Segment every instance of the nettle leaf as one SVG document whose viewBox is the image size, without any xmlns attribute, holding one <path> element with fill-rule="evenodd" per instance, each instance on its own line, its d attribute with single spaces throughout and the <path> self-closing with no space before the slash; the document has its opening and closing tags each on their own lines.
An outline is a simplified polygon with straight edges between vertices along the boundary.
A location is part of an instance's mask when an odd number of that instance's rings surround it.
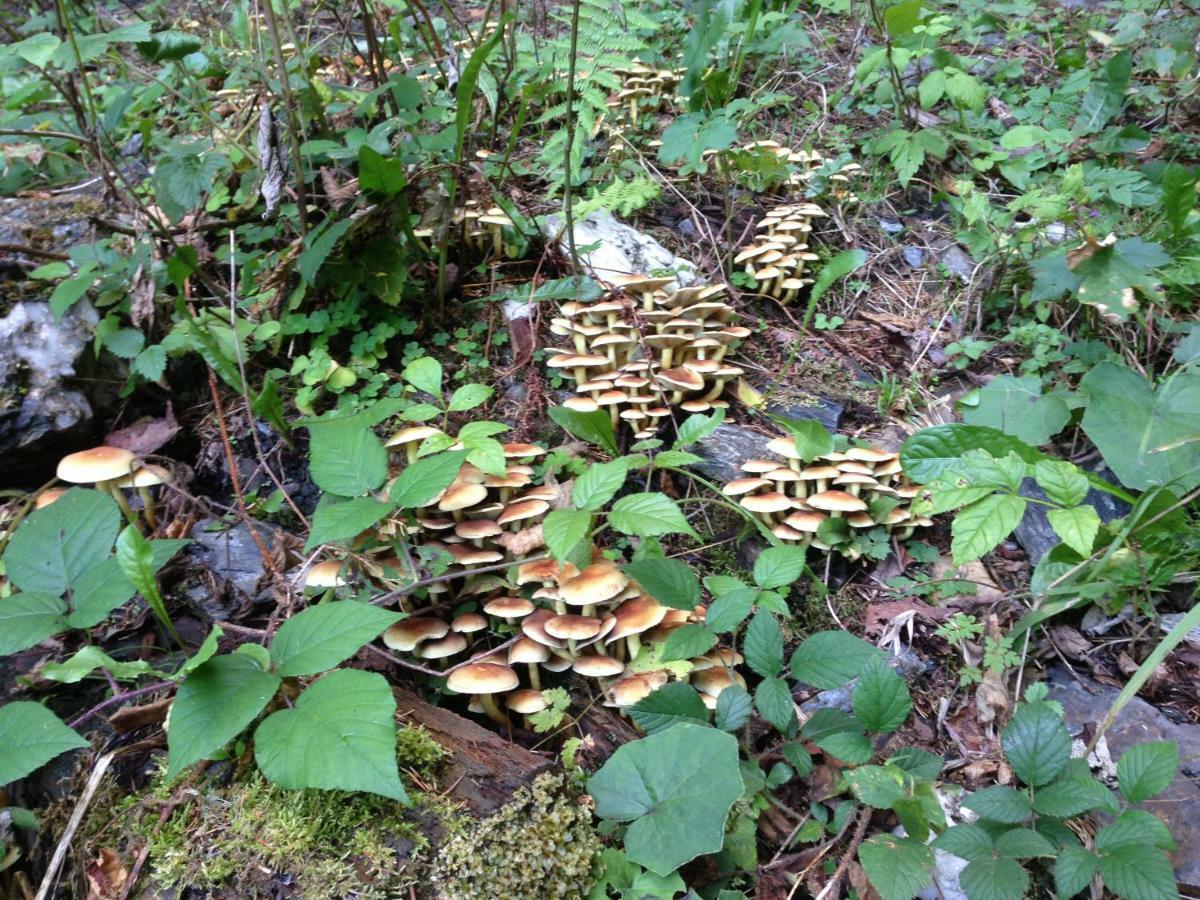
<svg viewBox="0 0 1200 900">
<path fill-rule="evenodd" d="M 312 518 L 312 526 L 304 550 L 308 552 L 325 543 L 350 539 L 375 524 L 393 509 L 393 504 L 381 502 L 371 497 L 342 498 L 332 494 L 322 494 Z"/>
<path fill-rule="evenodd" d="M 1056 849 L 1048 839 L 1033 829 L 1025 828 L 1014 828 L 1000 834 L 994 841 L 996 851 L 1002 856 L 1018 859 L 1026 858 L 1052 856 L 1056 855 Z"/>
<path fill-rule="evenodd" d="M 841 710 L 834 708 L 823 708 L 816 711 L 802 726 L 801 737 L 810 740 L 826 752 L 846 762 L 857 764 L 865 763 L 870 759 L 873 749 L 870 742 L 862 732 L 862 726 L 851 716 Z"/>
<path fill-rule="evenodd" d="M 814 765 L 812 758 L 807 749 L 799 742 L 783 744 L 780 752 L 792 767 L 798 777 L 806 777 L 812 772 Z"/>
<path fill-rule="evenodd" d="M 624 565 L 623 571 L 631 579 L 637 582 L 647 594 L 662 605 L 681 610 L 693 610 L 701 601 L 701 592 L 699 580 L 691 568 L 681 560 L 668 558 L 647 558 Z"/>
<path fill-rule="evenodd" d="M 1170 851 L 1176 850 L 1176 845 L 1170 831 L 1162 820 L 1150 813 L 1140 810 L 1126 810 L 1096 834 L 1095 845 L 1098 851 L 1106 853 L 1125 846 L 1145 848 L 1155 848 Z"/>
<path fill-rule="evenodd" d="M 1070 410 L 1065 400 L 1057 393 L 1044 394 L 1042 380 L 1036 376 L 1019 377 L 999 375 L 978 391 L 977 405 L 963 409 L 962 419 L 966 424 L 992 427 L 1016 437 L 1033 447 L 1043 445 L 1066 426 L 1070 418 Z"/>
<path fill-rule="evenodd" d="M 1037 702 L 1020 705 L 1003 734 L 1002 742 L 1006 758 L 1016 774 L 1024 783 L 1037 787 L 1053 781 L 1070 759 L 1071 739 L 1058 714 L 1047 702 Z"/>
<path fill-rule="evenodd" d="M 377 489 L 387 477 L 387 452 L 379 438 L 357 417 L 344 419 L 310 423 L 310 473 L 313 480 L 322 490 L 345 497 L 358 496 Z"/>
<path fill-rule="evenodd" d="M 615 457 L 619 452 L 615 432 L 609 414 L 603 410 L 597 410 L 587 413 L 583 413 L 562 407 L 552 407 L 547 411 L 550 418 L 563 429 L 575 437 L 596 444 Z"/>
<path fill-rule="evenodd" d="M 931 883 L 934 864 L 933 851 L 925 844 L 911 838 L 882 834 L 866 839 L 859 848 L 858 857 L 872 885 L 884 900 L 910 900 L 921 890 Z"/>
<path fill-rule="evenodd" d="M 407 806 L 411 804 L 399 776 L 396 752 L 396 701 L 386 680 L 379 674 L 345 668 L 326 675 L 309 686 L 290 709 L 278 710 L 262 722 L 255 732 L 255 758 L 262 773 L 274 783 L 289 789 L 316 788 L 320 789 L 369 792 L 393 799 Z"/>
<path fill-rule="evenodd" d="M 1038 790 L 1034 798 L 1033 809 L 1041 815 L 1063 819 L 1073 817 L 1095 809 L 1103 809 L 1116 812 L 1115 799 L 1108 788 L 1087 775 L 1065 775 Z"/>
<path fill-rule="evenodd" d="M 1023 516 L 1027 503 L 1025 498 L 1014 495 L 993 494 L 968 506 L 959 512 L 952 524 L 952 555 L 955 565 L 961 565 L 980 558 L 992 550 L 1017 527 Z"/>
<path fill-rule="evenodd" d="M 448 451 L 418 459 L 404 468 L 391 486 L 389 496 L 391 503 L 401 509 L 414 509 L 425 505 L 447 488 L 458 474 L 467 457 L 467 451 Z"/>
<path fill-rule="evenodd" d="M 852 694 L 852 703 L 856 717 L 866 730 L 881 733 L 889 733 L 899 728 L 908 717 L 912 706 L 908 689 L 903 679 L 882 659 L 875 657 L 867 661 L 860 673 Z"/>
<path fill-rule="evenodd" d="M 760 682 L 755 691 L 754 698 L 754 706 L 765 720 L 786 736 L 790 737 L 794 734 L 797 722 L 794 702 L 787 681 L 778 677 L 767 677 Z"/>
<path fill-rule="evenodd" d="M 909 773 L 919 780 L 930 781 L 936 780 L 940 774 L 945 762 L 942 756 L 920 748 L 912 747 L 903 747 L 896 751 L 892 756 L 888 758 L 887 763 Z"/>
<path fill-rule="evenodd" d="M 783 636 L 781 627 L 775 617 L 768 611 L 759 609 L 751 620 L 746 632 L 743 645 L 743 651 L 747 665 L 758 674 L 764 677 L 773 677 L 779 675 L 783 665 Z"/>
<path fill-rule="evenodd" d="M 911 132 L 896 128 L 886 133 L 874 141 L 874 151 L 879 154 L 887 154 L 896 171 L 897 177 L 901 185 L 906 185 L 916 173 L 924 161 L 927 155 L 937 159 L 943 158 L 949 148 L 949 143 L 943 134 L 934 128 Z"/>
<path fill-rule="evenodd" d="M 22 591 L 59 595 L 73 589 L 82 576 L 110 556 L 120 527 L 121 513 L 114 500 L 105 493 L 73 487 L 53 504 L 31 512 L 13 535 L 3 557 L 7 575 L 14 585 Z"/>
<path fill-rule="evenodd" d="M 706 625 L 714 632 L 720 634 L 732 631 L 749 615 L 753 607 L 758 591 L 752 588 L 741 587 L 720 594 L 709 604 L 705 618 Z"/>
<path fill-rule="evenodd" d="M 168 720 L 168 764 L 166 777 L 169 781 L 195 762 L 210 757 L 239 735 L 259 714 L 274 695 L 281 682 L 280 677 L 264 670 L 247 652 L 215 656 L 192 672 L 179 687 Z"/>
<path fill-rule="evenodd" d="M 1136 745 L 1124 753 L 1118 762 L 1117 773 L 1121 793 L 1129 802 L 1136 803 L 1150 799 L 1169 787 L 1174 780 L 1179 766 L 1178 746 L 1172 741 L 1158 741 Z"/>
<path fill-rule="evenodd" d="M 698 537 L 675 502 L 663 493 L 649 492 L 625 496 L 615 502 L 608 516 L 609 524 L 619 532 L 640 537 L 652 537 L 678 533 Z"/>
<path fill-rule="evenodd" d="M 33 646 L 67 627 L 66 614 L 68 605 L 59 597 L 52 594 L 24 592 L 0 600 L 0 656 L 10 654 Z"/>
<path fill-rule="evenodd" d="M 1171 863 L 1165 853 L 1158 851 L 1149 851 L 1143 846 L 1123 845 L 1110 851 L 1101 853 L 1098 864 L 1099 872 L 1107 888 L 1121 897 L 1130 900 L 1177 900 L 1180 896 Z"/>
<path fill-rule="evenodd" d="M 986 819 L 1008 824 L 1018 824 L 1029 819 L 1032 814 L 1032 809 L 1029 797 L 1025 792 L 1006 786 L 994 786 L 975 792 L 961 804 Z"/>
<path fill-rule="evenodd" d="M 697 724 L 680 723 L 662 732 L 622 745 L 588 782 L 588 790 L 595 802 L 596 815 L 604 819 L 630 824 L 624 836 L 625 850 L 630 859 L 664 877 L 700 854 L 717 852 L 723 845 L 725 824 L 730 809 L 743 792 L 737 740 L 730 734 Z"/>
<path fill-rule="evenodd" d="M 1023 900 L 1029 887 L 1029 876 L 1019 862 L 1010 858 L 1001 858 L 973 860 L 963 869 L 959 876 L 960 885 L 972 900 Z"/>
<path fill-rule="evenodd" d="M 741 730 L 749 719 L 752 709 L 752 700 L 750 694 L 739 685 L 733 684 L 724 688 L 718 696 L 714 722 L 715 726 L 724 731 L 735 733 Z"/>
<path fill-rule="evenodd" d="M 766 547 L 755 561 L 753 573 L 755 582 L 761 589 L 772 589 L 787 586 L 797 581 L 805 571 L 806 563 L 806 553 L 804 548 L 793 546 Z"/>
<path fill-rule="evenodd" d="M 923 429 L 910 437 L 901 448 L 901 461 L 906 474 L 915 481 L 925 484 L 942 479 L 957 466 L 964 455 L 973 450 L 982 450 L 993 457 L 1002 458 L 1013 452 L 1026 463 L 1035 464 L 1046 456 L 1017 438 L 990 427 L 952 423 Z"/>
<path fill-rule="evenodd" d="M 993 855 L 994 847 L 992 837 L 982 826 L 972 823 L 955 824 L 943 832 L 933 841 L 933 846 L 940 850 L 970 861 L 989 859 Z"/>
<path fill-rule="evenodd" d="M 694 658 L 703 655 L 717 643 L 716 635 L 704 626 L 696 623 L 687 623 L 671 631 L 663 645 L 662 658 L 664 662 Z"/>
<path fill-rule="evenodd" d="M 847 772 L 845 776 L 848 784 L 855 795 L 862 803 L 877 809 L 890 809 L 897 801 L 906 798 L 905 777 L 901 770 L 886 766 L 863 765 Z"/>
<path fill-rule="evenodd" d="M 791 672 L 794 678 L 822 690 L 826 690 L 838 687 L 858 676 L 871 659 L 886 659 L 886 654 L 873 645 L 844 631 L 826 631 L 815 634 L 804 640 L 793 654 L 790 663 Z"/>
<path fill-rule="evenodd" d="M 1057 892 L 1062 900 L 1067 900 L 1084 890 L 1098 870 L 1099 860 L 1094 854 L 1078 845 L 1069 845 L 1060 849 L 1054 864 L 1053 871 Z"/>
<path fill-rule="evenodd" d="M 304 610 L 292 616 L 280 627 L 271 644 L 270 653 L 276 672 L 285 677 L 316 674 L 331 668 L 348 659 L 385 630 L 403 618 L 402 614 L 357 601 L 331 601 Z"/>
<path fill-rule="evenodd" d="M 629 712 L 634 721 L 648 734 L 654 734 L 686 720 L 707 724 L 708 711 L 699 694 L 694 688 L 684 682 L 671 682 L 657 689 L 630 708 Z"/>
<path fill-rule="evenodd" d="M 199 142 L 187 144 L 174 144 L 157 161 L 153 176 L 156 202 L 172 221 L 177 222 L 186 214 L 200 206 L 219 174 L 230 166 L 228 158 Z"/>
<path fill-rule="evenodd" d="M 565 560 L 573 549 L 587 536 L 591 528 L 592 514 L 585 510 L 558 509 L 550 511 L 542 523 L 543 537 L 551 554 L 559 561 Z"/>
<path fill-rule="evenodd" d="M 1073 464 L 1060 460 L 1044 459 L 1034 465 L 1033 475 L 1038 485 L 1051 501 L 1065 507 L 1074 507 L 1082 503 L 1087 495 L 1089 484 L 1085 475 Z"/>
<path fill-rule="evenodd" d="M 1054 531 L 1063 542 L 1082 557 L 1090 557 L 1101 523 L 1100 519 L 1093 506 L 1088 505 L 1065 509 L 1053 509 L 1048 511 L 1047 516 L 1048 521 Z"/>
<path fill-rule="evenodd" d="M 51 711 L 38 703 L 20 701 L 8 703 L 0 708 L 0 787 L 24 777 L 66 751 L 90 747 L 89 743 L 65 724 Z"/>
<path fill-rule="evenodd" d="M 598 511 L 604 507 L 624 484 L 629 471 L 629 459 L 622 458 L 606 463 L 591 464 L 575 479 L 571 493 L 571 501 L 579 510 Z"/>
</svg>

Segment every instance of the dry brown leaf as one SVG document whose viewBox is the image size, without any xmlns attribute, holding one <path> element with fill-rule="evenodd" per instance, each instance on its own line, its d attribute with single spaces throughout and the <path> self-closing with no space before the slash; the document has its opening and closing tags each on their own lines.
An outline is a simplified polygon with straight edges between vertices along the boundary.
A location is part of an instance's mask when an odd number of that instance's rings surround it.
<svg viewBox="0 0 1200 900">
<path fill-rule="evenodd" d="M 139 265 L 133 275 L 130 283 L 129 294 L 131 303 L 130 316 L 133 325 L 138 329 L 153 324 L 154 320 L 156 289 L 155 279 L 147 274 L 144 265 Z"/>
<path fill-rule="evenodd" d="M 169 697 L 158 701 L 140 705 L 131 705 L 123 706 L 107 719 L 117 733 L 125 733 L 151 725 L 161 724 L 165 719 L 172 701 Z"/>
<path fill-rule="evenodd" d="M 531 528 L 518 532 L 504 534 L 496 537 L 495 541 L 506 549 L 514 557 L 523 557 L 535 550 L 545 546 L 542 524 L 539 524 Z"/>
<path fill-rule="evenodd" d="M 85 870 L 89 886 L 88 900 L 116 900 L 123 895 L 128 878 L 128 873 L 118 853 L 110 848 L 101 848 L 98 857 L 87 861 Z"/>
<path fill-rule="evenodd" d="M 1003 676 L 988 668 L 985 672 L 983 679 L 976 689 L 975 700 L 977 718 L 980 724 L 990 725 L 1005 714 L 1009 707 L 1009 695 L 1004 683 Z"/>
<path fill-rule="evenodd" d="M 105 444 L 125 449 L 141 457 L 155 452 L 171 440 L 179 432 L 179 426 L 173 414 L 172 406 L 168 400 L 163 418 L 144 418 L 125 428 L 110 433 L 105 439 Z"/>
</svg>

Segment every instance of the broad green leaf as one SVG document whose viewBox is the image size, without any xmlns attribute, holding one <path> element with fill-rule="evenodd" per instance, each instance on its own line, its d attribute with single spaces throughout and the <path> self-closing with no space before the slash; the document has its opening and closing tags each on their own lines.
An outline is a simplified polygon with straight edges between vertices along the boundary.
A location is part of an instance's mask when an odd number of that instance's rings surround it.
<svg viewBox="0 0 1200 900">
<path fill-rule="evenodd" d="M 921 21 L 922 0 L 902 0 L 900 2 L 893 4 L 886 9 L 884 15 L 884 22 L 887 33 L 891 37 L 902 37 L 911 33 Z"/>
<path fill-rule="evenodd" d="M 912 747 L 902 747 L 888 758 L 887 763 L 910 773 L 919 780 L 933 781 L 938 778 L 945 763 L 942 756 L 920 748 Z"/>
<path fill-rule="evenodd" d="M 847 772 L 845 776 L 848 785 L 860 802 L 877 809 L 890 809 L 895 802 L 906 797 L 905 775 L 901 770 L 886 766 L 864 765 Z"/>
<path fill-rule="evenodd" d="M 598 445 L 611 455 L 615 456 L 619 453 L 615 434 L 609 414 L 603 410 L 598 410 L 588 413 L 582 413 L 562 407 L 551 407 L 548 411 L 550 418 L 562 428 L 575 437 Z"/>
<path fill-rule="evenodd" d="M 874 657 L 863 666 L 852 693 L 852 703 L 856 718 L 867 731 L 887 733 L 897 730 L 907 718 L 912 706 L 908 688 L 904 681 L 884 660 Z"/>
<path fill-rule="evenodd" d="M 838 280 L 854 272 L 867 262 L 868 254 L 863 249 L 849 249 L 838 253 L 819 267 L 816 278 L 810 290 L 807 306 L 802 325 L 807 326 L 815 311 L 820 300 L 828 289 Z"/>
<path fill-rule="evenodd" d="M 963 455 L 972 450 L 984 450 L 993 457 L 1002 458 L 1013 452 L 1024 462 L 1035 464 L 1046 456 L 1014 437 L 989 427 L 957 424 L 947 424 L 924 429 L 911 436 L 905 443 L 901 451 L 901 461 L 906 474 L 919 483 L 926 484 L 944 477 L 948 471 L 958 465 Z"/>
<path fill-rule="evenodd" d="M 224 636 L 224 632 L 219 626 L 213 625 L 209 633 L 194 654 L 181 664 L 174 677 L 177 681 L 186 677 L 214 656 L 219 648 L 219 639 Z"/>
<path fill-rule="evenodd" d="M 672 630 L 663 644 L 662 657 L 663 662 L 690 659 L 703 655 L 717 643 L 716 635 L 704 626 L 696 623 L 686 623 Z"/>
<path fill-rule="evenodd" d="M 595 802 L 597 817 L 630 824 L 625 834 L 625 850 L 631 860 L 665 877 L 697 855 L 719 851 L 723 843 L 725 824 L 730 809 L 743 792 L 737 740 L 730 734 L 696 724 L 680 723 L 664 731 L 621 746 L 588 782 L 588 790 Z"/>
<path fill-rule="evenodd" d="M 375 524 L 393 509 L 393 504 L 381 502 L 371 497 L 342 498 L 332 494 L 322 494 L 312 517 L 312 525 L 304 551 L 310 552 L 322 544 L 351 539 Z"/>
<path fill-rule="evenodd" d="M 1086 476 L 1073 464 L 1060 460 L 1044 459 L 1035 464 L 1033 474 L 1038 485 L 1051 501 L 1065 507 L 1074 507 L 1082 503 L 1086 497 L 1089 486 Z"/>
<path fill-rule="evenodd" d="M 1174 780 L 1179 766 L 1178 746 L 1172 741 L 1157 741 L 1139 744 L 1131 748 L 1123 754 L 1118 763 L 1117 772 L 1121 793 L 1129 802 L 1136 803 L 1150 799 L 1169 787 Z"/>
<path fill-rule="evenodd" d="M 1099 860 L 1093 853 L 1078 845 L 1069 845 L 1059 849 L 1053 868 L 1054 879 L 1057 892 L 1062 900 L 1068 900 L 1086 888 L 1098 869 Z"/>
<path fill-rule="evenodd" d="M 199 37 L 190 33 L 168 29 L 152 34 L 150 40 L 137 43 L 138 51 L 149 60 L 156 63 L 179 60 L 201 49 L 202 43 Z"/>
<path fill-rule="evenodd" d="M 386 680 L 377 673 L 346 669 L 329 673 L 313 683 L 297 699 L 294 708 L 276 711 L 261 723 L 255 733 L 255 758 L 262 773 L 275 784 L 288 789 L 312 788 L 375 793 L 411 805 L 399 776 L 396 752 L 396 701 Z"/>
<path fill-rule="evenodd" d="M 977 405 L 963 409 L 963 422 L 969 425 L 993 427 L 1036 447 L 1046 443 L 1066 426 L 1070 418 L 1070 411 L 1064 399 L 1056 393 L 1044 394 L 1042 380 L 1036 376 L 1018 377 L 1000 374 L 979 391 Z"/>
<path fill-rule="evenodd" d="M 718 595 L 709 605 L 706 613 L 705 622 L 709 629 L 718 634 L 726 633 L 736 628 L 751 612 L 758 592 L 754 588 L 741 587 Z"/>
<path fill-rule="evenodd" d="M 404 468 L 389 489 L 389 498 L 392 504 L 401 509 L 416 509 L 432 501 L 454 481 L 467 457 L 466 451 L 448 451 L 418 459 Z"/>
<path fill-rule="evenodd" d="M 1176 850 L 1176 844 L 1170 831 L 1162 820 L 1150 813 L 1140 810 L 1126 810 L 1110 823 L 1097 832 L 1095 838 L 1095 846 L 1098 851 L 1106 853 L 1125 846 L 1145 848 L 1156 848 L 1169 851 Z"/>
<path fill-rule="evenodd" d="M 658 155 L 659 161 L 671 165 L 685 161 L 691 168 L 700 168 L 705 150 L 723 150 L 731 146 L 737 139 L 737 127 L 727 114 L 710 115 L 702 110 L 677 117 L 662 133 Z"/>
<path fill-rule="evenodd" d="M 270 646 L 271 658 L 278 675 L 289 677 L 315 674 L 331 668 L 351 657 L 363 646 L 373 640 L 386 629 L 403 618 L 402 614 L 357 601 L 332 601 L 310 607 L 290 617 L 279 629 Z"/>
<path fill-rule="evenodd" d="M 752 700 L 750 694 L 739 685 L 733 684 L 724 688 L 718 696 L 714 722 L 715 726 L 721 730 L 735 733 L 741 730 L 749 719 L 752 709 Z"/>
<path fill-rule="evenodd" d="M 1026 499 L 1018 496 L 994 494 L 974 503 L 960 511 L 952 524 L 952 538 L 951 545 L 953 561 L 957 566 L 980 558 L 992 550 L 1014 530 L 1020 522 L 1027 504 Z"/>
<path fill-rule="evenodd" d="M 1164 167 L 1162 174 L 1163 204 L 1164 217 L 1171 229 L 1173 236 L 1177 238 L 1182 235 L 1189 214 L 1195 208 L 1197 200 L 1196 187 L 1198 176 L 1195 171 L 1177 163 L 1171 163 Z"/>
<path fill-rule="evenodd" d="M 493 395 L 494 391 L 492 387 L 480 384 L 470 383 L 457 388 L 452 394 L 448 408 L 452 412 L 462 412 L 471 410 L 483 404 Z"/>
<path fill-rule="evenodd" d="M 1138 374 L 1121 365 L 1106 362 L 1093 367 L 1082 379 L 1080 385 L 1090 398 L 1082 422 L 1082 428 L 1100 450 L 1106 462 L 1126 487 L 1144 491 L 1156 484 L 1170 484 L 1181 490 L 1189 490 L 1200 485 L 1200 442 L 1179 444 L 1168 450 L 1159 449 L 1200 432 L 1200 373 L 1177 372 L 1156 389 Z"/>
<path fill-rule="evenodd" d="M 608 516 L 609 524 L 620 533 L 642 537 L 653 537 L 676 533 L 697 537 L 694 531 L 675 502 L 659 491 L 623 496 L 614 503 Z"/>
<path fill-rule="evenodd" d="M 921 890 L 930 884 L 934 863 L 933 851 L 925 844 L 914 839 L 887 834 L 878 834 L 863 842 L 858 851 L 858 858 L 872 885 L 883 900 L 910 900 Z"/>
<path fill-rule="evenodd" d="M 75 684 L 99 668 L 105 670 L 118 679 L 131 679 L 150 674 L 165 676 L 143 660 L 135 660 L 119 662 L 94 645 L 90 645 L 81 649 L 62 663 L 49 662 L 43 666 L 41 676 L 50 680 L 68 684 Z"/>
<path fill-rule="evenodd" d="M 1016 859 L 1052 856 L 1056 855 L 1056 849 L 1047 838 L 1030 828 L 1014 828 L 1004 832 L 995 838 L 995 849 L 1002 856 Z"/>
<path fill-rule="evenodd" d="M 977 823 L 955 824 L 941 833 L 933 842 L 933 846 L 940 850 L 970 861 L 989 859 L 994 851 L 993 841 L 988 831 Z"/>
<path fill-rule="evenodd" d="M 743 651 L 746 663 L 753 671 L 764 677 L 773 677 L 780 674 L 783 664 L 783 635 L 779 623 L 771 613 L 763 609 L 759 609 L 752 618 L 747 628 L 743 644 Z"/>
<path fill-rule="evenodd" d="M 354 497 L 377 489 L 387 476 L 387 453 L 382 443 L 370 428 L 358 421 L 353 419 L 311 423 L 309 427 L 310 435 L 310 473 L 313 480 L 322 490 L 345 497 Z"/>
<path fill-rule="evenodd" d="M 1036 787 L 1054 781 L 1070 758 L 1071 740 L 1060 717 L 1050 705 L 1043 701 L 1021 705 L 1004 731 L 1002 741 L 1006 759 L 1017 776 L 1025 783 Z"/>
<path fill-rule="evenodd" d="M 1032 808 L 1027 794 L 1014 788 L 1005 786 L 993 786 L 974 792 L 961 804 L 986 819 L 1007 824 L 1017 824 L 1028 820 L 1032 814 Z"/>
<path fill-rule="evenodd" d="M 623 567 L 624 574 L 639 584 L 645 592 L 662 605 L 681 610 L 693 610 L 701 601 L 701 592 L 699 580 L 691 568 L 681 560 L 669 558 L 647 558 L 629 563 Z"/>
<path fill-rule="evenodd" d="M 1015 859 L 1003 858 L 974 860 L 963 869 L 959 876 L 959 882 L 962 888 L 972 900 L 1023 900 L 1029 887 L 1029 878 L 1027 872 Z"/>
<path fill-rule="evenodd" d="M 1122 108 L 1132 69 L 1132 58 L 1129 50 L 1122 50 L 1105 62 L 1101 76 L 1093 80 L 1091 86 L 1082 99 L 1075 129 L 1082 134 L 1095 133 L 1104 127 Z"/>
<path fill-rule="evenodd" d="M 1072 776 L 1068 774 L 1039 789 L 1034 796 L 1033 809 L 1041 815 L 1064 819 L 1080 815 L 1085 812 L 1098 809 L 1116 812 L 1115 801 L 1111 791 L 1107 787 L 1088 776 Z"/>
<path fill-rule="evenodd" d="M 788 684 L 782 677 L 766 677 L 759 683 L 754 694 L 754 707 L 763 718 L 788 738 L 794 734 L 797 720 L 794 702 Z"/>
<path fill-rule="evenodd" d="M 1144 241 L 1140 238 L 1130 237 L 1111 243 L 1100 243 L 1090 247 L 1090 254 L 1071 266 L 1072 273 L 1082 279 L 1075 290 L 1079 301 L 1096 307 L 1101 314 L 1123 322 L 1138 308 L 1137 294 L 1157 300 L 1161 293 L 1152 271 L 1170 262 L 1170 258 L 1159 244 Z"/>
<path fill-rule="evenodd" d="M 124 573 L 117 556 L 109 556 L 99 565 L 85 573 L 76 584 L 71 599 L 72 610 L 68 617 L 69 626 L 76 628 L 86 628 L 98 624 L 116 608 L 131 599 L 137 590 Z M 184 540 L 155 539 L 150 541 L 154 572 L 158 571 L 190 541 Z"/>
<path fill-rule="evenodd" d="M 708 415 L 698 414 L 691 415 L 679 425 L 673 449 L 677 451 L 682 450 L 711 435 L 725 419 L 725 409 L 717 409 Z"/>
<path fill-rule="evenodd" d="M 1130 844 L 1101 853 L 1098 866 L 1100 874 L 1107 888 L 1126 900 L 1178 900 L 1180 895 L 1171 864 L 1165 853 Z"/>
<path fill-rule="evenodd" d="M 10 654 L 33 646 L 67 627 L 66 615 L 68 606 L 60 597 L 50 594 L 31 592 L 23 592 L 0 600 L 0 656 Z"/>
<path fill-rule="evenodd" d="M 805 777 L 810 774 L 814 766 L 812 757 L 802 743 L 798 742 L 783 744 L 780 752 L 792 767 L 799 777 Z"/>
<path fill-rule="evenodd" d="M 1067 509 L 1052 509 L 1047 512 L 1047 519 L 1053 530 L 1064 543 L 1082 557 L 1090 557 L 1101 523 L 1098 515 L 1092 506 L 1086 505 Z"/>
<path fill-rule="evenodd" d="M 589 534 L 593 515 L 586 510 L 568 509 L 557 509 L 549 512 L 542 523 L 543 536 L 550 553 L 559 561 L 565 560 L 573 548 Z"/>
<path fill-rule="evenodd" d="M 42 31 L 10 45 L 4 50 L 4 54 L 13 53 L 39 69 L 44 68 L 61 44 L 61 40 L 55 35 L 48 31 Z"/>
<path fill-rule="evenodd" d="M 359 184 L 362 190 L 374 192 L 386 197 L 391 197 L 403 190 L 407 183 L 404 160 L 398 156 L 385 157 L 365 142 L 359 149 L 358 166 Z"/>
<path fill-rule="evenodd" d="M 4 554 L 4 563 L 8 577 L 19 590 L 60 596 L 73 589 L 83 575 L 101 563 L 110 555 L 119 530 L 121 513 L 112 497 L 98 491 L 72 488 L 54 503 L 30 513 L 13 535 Z"/>
<path fill-rule="evenodd" d="M 628 473 L 629 463 L 627 459 L 623 458 L 606 463 L 590 464 L 575 480 L 571 493 L 572 504 L 579 509 L 597 511 L 604 507 L 624 484 Z"/>
<path fill-rule="evenodd" d="M 886 655 L 878 648 L 846 632 L 840 631 L 828 631 L 815 634 L 803 641 L 793 654 L 790 663 L 792 677 L 822 690 L 836 688 L 857 677 L 871 659 L 886 659 Z"/>
<path fill-rule="evenodd" d="M 796 450 L 803 459 L 810 462 L 819 456 L 832 452 L 834 446 L 833 437 L 821 423 L 814 419 L 794 419 L 771 415 L 772 420 L 786 429 L 794 440 Z"/>
<path fill-rule="evenodd" d="M 682 722 L 690 721 L 705 724 L 708 718 L 708 711 L 696 689 L 682 682 L 672 682 L 658 688 L 629 709 L 630 717 L 648 734 L 653 734 Z"/>
<path fill-rule="evenodd" d="M 432 357 L 426 356 L 421 356 L 409 363 L 402 372 L 402 378 L 412 386 L 429 395 L 440 399 L 443 392 L 444 373 L 441 363 Z"/>
<path fill-rule="evenodd" d="M 168 781 L 197 761 L 210 757 L 240 734 L 262 710 L 278 689 L 281 680 L 277 675 L 264 671 L 248 654 L 217 655 L 192 672 L 179 687 L 168 720 L 168 765 L 166 775 Z"/>
<path fill-rule="evenodd" d="M 0 787 L 24 777 L 59 755 L 70 750 L 90 747 L 89 743 L 66 725 L 51 711 L 38 703 L 21 701 L 8 703 L 0 708 Z"/>
<path fill-rule="evenodd" d="M 784 587 L 795 583 L 804 572 L 806 563 L 806 553 L 804 548 L 793 546 L 766 547 L 755 560 L 753 573 L 755 582 L 760 588 L 769 589 Z"/>
</svg>

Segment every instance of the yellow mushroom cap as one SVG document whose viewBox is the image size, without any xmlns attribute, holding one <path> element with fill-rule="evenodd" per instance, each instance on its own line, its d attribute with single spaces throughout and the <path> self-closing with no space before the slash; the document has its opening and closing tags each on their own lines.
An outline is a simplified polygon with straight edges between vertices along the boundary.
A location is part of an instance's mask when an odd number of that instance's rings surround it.
<svg viewBox="0 0 1200 900">
<path fill-rule="evenodd" d="M 103 445 L 102 446 L 70 454 L 62 459 L 57 466 L 57 478 L 75 484 L 90 484 L 112 480 L 131 473 L 136 460 L 135 455 L 127 449 Z"/>
</svg>

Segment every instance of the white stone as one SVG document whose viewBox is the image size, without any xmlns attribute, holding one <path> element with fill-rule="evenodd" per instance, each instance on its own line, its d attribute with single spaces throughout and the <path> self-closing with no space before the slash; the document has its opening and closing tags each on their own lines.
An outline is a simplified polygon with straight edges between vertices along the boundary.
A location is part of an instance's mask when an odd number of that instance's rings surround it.
<svg viewBox="0 0 1200 900">
<path fill-rule="evenodd" d="M 691 285 L 700 279 L 695 263 L 674 254 L 655 239 L 619 221 L 611 212 L 600 210 L 574 222 L 574 236 L 581 263 L 590 275 L 602 283 L 610 283 L 616 276 L 633 274 L 650 275 L 669 272 L 674 273 L 679 286 Z M 570 253 L 565 234 L 565 223 L 561 214 L 546 216 L 543 232 L 548 239 L 556 242 L 564 254 Z M 585 251 L 581 248 L 597 245 L 594 249 Z"/>
</svg>

